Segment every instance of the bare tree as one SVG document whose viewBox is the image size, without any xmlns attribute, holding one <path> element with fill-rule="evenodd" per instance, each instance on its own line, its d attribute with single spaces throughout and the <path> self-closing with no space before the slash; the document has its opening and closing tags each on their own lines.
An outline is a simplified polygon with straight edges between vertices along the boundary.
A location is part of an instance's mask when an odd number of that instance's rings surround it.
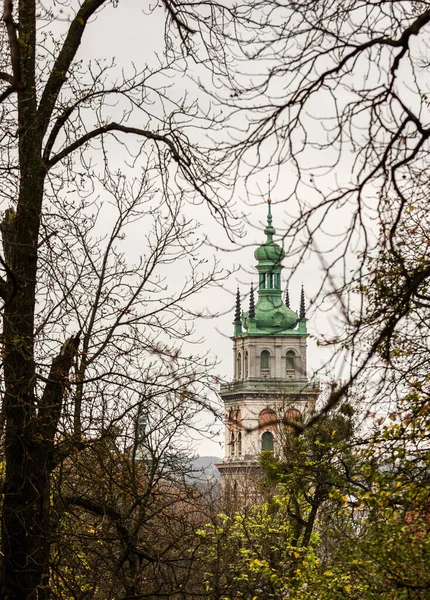
<svg viewBox="0 0 430 600">
<path fill-rule="evenodd" d="M 3 52 L 0 66 L 1 134 L 0 160 L 1 194 L 7 208 L 1 226 L 3 251 L 0 293 L 3 303 L 3 363 L 2 416 L 5 471 L 3 490 L 0 598 L 33 599 L 49 596 L 51 546 L 56 537 L 53 501 L 55 474 L 77 454 L 110 437 L 114 427 L 125 427 L 145 398 L 157 397 L 161 406 L 169 395 L 197 406 L 206 403 L 208 361 L 189 354 L 182 342 L 192 338 L 193 321 L 202 310 L 193 310 L 190 296 L 221 276 L 216 264 L 206 268 L 197 255 L 201 243 L 194 236 L 196 224 L 183 212 L 186 199 L 204 203 L 225 228 L 229 218 L 229 205 L 217 194 L 214 183 L 223 181 L 216 152 L 211 160 L 205 148 L 199 149 L 194 138 L 198 128 L 215 130 L 219 124 L 192 99 L 168 97 L 169 78 L 185 69 L 189 59 L 203 63 L 189 46 L 176 44 L 191 34 L 165 1 L 167 20 L 164 55 L 155 66 L 130 64 L 125 70 L 97 58 L 84 67 L 80 55 L 80 43 L 96 26 L 100 10 L 114 10 L 116 3 L 100 0 L 52 4 L 49 8 L 35 0 L 22 0 L 15 11 L 11 1 L 5 0 L 1 36 Z M 137 239 L 135 257 L 127 258 L 121 245 L 127 233 Z M 167 275 L 173 264 L 183 273 L 182 282 L 171 286 Z M 117 145 L 128 155 L 119 171 L 112 149 Z"/>
</svg>

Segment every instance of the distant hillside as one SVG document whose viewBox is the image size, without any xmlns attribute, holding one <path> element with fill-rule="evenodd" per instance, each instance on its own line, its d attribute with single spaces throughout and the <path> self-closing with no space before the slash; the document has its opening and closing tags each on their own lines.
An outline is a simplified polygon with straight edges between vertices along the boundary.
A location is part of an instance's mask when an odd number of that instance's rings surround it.
<svg viewBox="0 0 430 600">
<path fill-rule="evenodd" d="M 201 480 L 206 481 L 214 479 L 219 480 L 220 478 L 220 474 L 218 470 L 215 466 L 215 464 L 220 462 L 223 460 L 219 457 L 211 456 L 200 456 L 193 460 L 191 464 L 193 472 L 192 471 L 191 478 L 194 480 Z"/>
</svg>

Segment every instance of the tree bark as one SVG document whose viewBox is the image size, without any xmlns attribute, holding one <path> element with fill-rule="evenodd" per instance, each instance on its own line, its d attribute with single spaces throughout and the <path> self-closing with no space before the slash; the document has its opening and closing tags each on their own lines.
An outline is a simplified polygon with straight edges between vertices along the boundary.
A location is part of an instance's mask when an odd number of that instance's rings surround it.
<svg viewBox="0 0 430 600">
<path fill-rule="evenodd" d="M 19 130 L 19 157 L 21 168 L 21 176 L 17 211 L 8 210 L 2 225 L 4 256 L 16 282 L 16 293 L 5 306 L 3 315 L 5 392 L 4 401 L 5 419 L 5 452 L 6 466 L 2 520 L 2 537 L 1 598 L 13 600 L 43 598 L 43 585 L 48 572 L 49 546 L 49 513 L 50 491 L 46 446 L 50 443 L 36 428 L 35 368 L 34 357 L 34 320 L 37 262 L 37 248 L 45 171 L 41 158 L 41 140 L 36 117 L 35 62 L 35 2 L 26 0 L 20 2 L 19 12 L 20 20 L 19 46 L 23 89 L 18 92 Z M 13 284 L 8 276 L 8 286 Z"/>
</svg>

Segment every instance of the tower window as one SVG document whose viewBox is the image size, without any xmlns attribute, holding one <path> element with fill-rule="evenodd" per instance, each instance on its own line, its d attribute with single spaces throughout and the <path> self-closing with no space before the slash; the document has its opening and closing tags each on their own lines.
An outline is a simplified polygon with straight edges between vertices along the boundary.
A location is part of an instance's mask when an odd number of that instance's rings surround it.
<svg viewBox="0 0 430 600">
<path fill-rule="evenodd" d="M 285 428 L 288 434 L 295 430 L 293 426 L 295 424 L 299 425 L 303 422 L 303 418 L 301 413 L 298 409 L 290 408 L 285 414 Z"/>
<path fill-rule="evenodd" d="M 240 431 L 238 432 L 237 441 L 237 452 L 238 456 L 241 456 L 242 454 L 242 432 Z"/>
<path fill-rule="evenodd" d="M 241 379 L 242 377 L 242 357 L 240 351 L 237 355 L 237 379 Z"/>
<path fill-rule="evenodd" d="M 274 437 L 271 431 L 265 431 L 262 436 L 261 441 L 261 445 L 262 451 L 273 451 L 274 449 Z"/>
<path fill-rule="evenodd" d="M 260 412 L 259 417 L 259 431 L 263 432 L 267 430 L 272 431 L 275 435 L 278 431 L 277 422 L 278 424 L 278 417 L 274 410 L 269 408 L 265 408 Z"/>
<path fill-rule="evenodd" d="M 295 353 L 291 350 L 286 353 L 286 369 L 289 370 L 294 370 L 295 368 Z"/>
<path fill-rule="evenodd" d="M 233 430 L 230 434 L 230 444 L 229 442 L 230 449 L 229 453 L 231 457 L 234 456 L 235 452 L 235 434 Z"/>
<path fill-rule="evenodd" d="M 263 370 L 269 370 L 270 359 L 270 355 L 269 351 L 265 350 L 263 351 L 262 351 L 260 356 L 261 368 Z"/>
<path fill-rule="evenodd" d="M 248 351 L 245 352 L 244 363 L 244 378 L 247 379 L 249 374 L 249 358 Z"/>
</svg>

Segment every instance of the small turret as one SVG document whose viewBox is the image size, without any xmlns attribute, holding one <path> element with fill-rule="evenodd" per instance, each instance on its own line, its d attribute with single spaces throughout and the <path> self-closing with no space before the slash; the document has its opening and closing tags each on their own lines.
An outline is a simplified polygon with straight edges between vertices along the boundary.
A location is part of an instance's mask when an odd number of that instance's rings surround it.
<svg viewBox="0 0 430 600">
<path fill-rule="evenodd" d="M 300 299 L 299 319 L 298 324 L 299 322 L 298 332 L 302 334 L 306 334 L 307 336 L 307 330 L 306 323 L 307 321 L 306 316 L 305 297 L 303 284 L 302 283 Z"/>
<path fill-rule="evenodd" d="M 251 286 L 250 296 L 249 307 L 249 319 L 251 320 L 255 319 L 255 308 L 254 289 L 252 283 Z"/>
<path fill-rule="evenodd" d="M 300 315 L 300 320 L 302 320 L 306 318 L 305 303 L 304 288 L 302 283 L 301 291 L 300 306 L 300 310 L 299 317 Z"/>
<path fill-rule="evenodd" d="M 235 316 L 233 324 L 234 324 L 234 335 L 236 336 L 241 334 L 242 332 L 241 317 L 241 308 L 240 295 L 239 286 L 237 289 L 236 299 L 235 310 Z"/>
</svg>

